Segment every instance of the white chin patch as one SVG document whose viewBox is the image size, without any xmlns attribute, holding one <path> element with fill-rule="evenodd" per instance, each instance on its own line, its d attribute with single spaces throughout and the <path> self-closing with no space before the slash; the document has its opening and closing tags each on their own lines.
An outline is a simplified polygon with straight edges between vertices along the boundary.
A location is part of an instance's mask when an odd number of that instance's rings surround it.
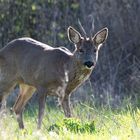
<svg viewBox="0 0 140 140">
<path fill-rule="evenodd" d="M 86 69 L 93 69 L 94 67 L 95 66 L 87 67 L 89 66 L 85 66 Z"/>
</svg>

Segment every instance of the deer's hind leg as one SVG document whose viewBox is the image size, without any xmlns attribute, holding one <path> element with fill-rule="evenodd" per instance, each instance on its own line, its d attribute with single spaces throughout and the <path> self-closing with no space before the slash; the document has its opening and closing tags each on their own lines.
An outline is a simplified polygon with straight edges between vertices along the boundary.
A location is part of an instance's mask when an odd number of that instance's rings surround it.
<svg viewBox="0 0 140 140">
<path fill-rule="evenodd" d="M 0 110 L 1 112 L 5 111 L 6 107 L 6 100 L 8 96 L 14 87 L 15 85 L 14 81 L 13 84 L 11 81 L 11 83 L 0 81 Z"/>
<path fill-rule="evenodd" d="M 13 109 L 16 115 L 19 126 L 19 128 L 23 129 L 24 127 L 23 118 L 23 114 L 22 116 L 24 107 L 28 101 L 32 96 L 36 89 L 33 87 L 25 84 L 21 84 L 19 85 L 20 91 L 20 92 L 16 101 L 13 107 Z"/>
<path fill-rule="evenodd" d="M 9 64 L 4 60 L 6 59 L 2 59 L 0 55 L 0 110 L 6 109 L 6 100 L 8 96 L 13 89 L 16 85 L 17 84 L 16 77 L 16 72 L 12 69 L 11 68 L 10 64 Z"/>
</svg>

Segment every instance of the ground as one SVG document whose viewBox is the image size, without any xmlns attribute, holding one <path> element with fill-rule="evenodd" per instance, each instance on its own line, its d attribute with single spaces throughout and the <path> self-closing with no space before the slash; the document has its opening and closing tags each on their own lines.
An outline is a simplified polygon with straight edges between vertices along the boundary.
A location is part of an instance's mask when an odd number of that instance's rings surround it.
<svg viewBox="0 0 140 140">
<path fill-rule="evenodd" d="M 89 140 L 139 140 L 140 138 L 140 109 L 136 107 L 133 107 L 131 104 L 126 106 L 127 107 L 122 107 L 118 109 L 112 109 L 109 107 L 102 107 L 98 108 L 94 106 L 84 103 L 75 106 L 73 110 L 73 113 L 75 117 L 74 119 L 79 120 L 83 123 L 84 122 L 89 122 L 94 121 L 95 128 L 95 132 L 89 133 L 91 132 L 78 132 L 76 133 L 71 131 L 64 127 L 63 129 L 59 130 L 49 131 L 48 128 L 53 124 L 60 123 L 65 118 L 63 113 L 59 108 L 55 107 L 47 107 L 46 109 L 46 113 L 44 117 L 43 124 L 41 130 L 37 130 L 36 127 L 37 117 L 37 113 L 38 111 L 36 107 L 26 107 L 24 114 L 25 130 L 19 130 L 15 117 L 15 116 L 12 111 L 11 113 L 9 110 L 6 114 L 1 116 L 0 123 L 0 140 L 34 140 Z"/>
</svg>

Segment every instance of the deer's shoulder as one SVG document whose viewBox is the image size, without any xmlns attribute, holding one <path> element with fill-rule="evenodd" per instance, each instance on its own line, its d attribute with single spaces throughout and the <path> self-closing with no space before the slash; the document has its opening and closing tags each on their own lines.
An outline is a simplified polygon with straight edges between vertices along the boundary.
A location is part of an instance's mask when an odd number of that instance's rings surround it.
<svg viewBox="0 0 140 140">
<path fill-rule="evenodd" d="M 60 53 L 65 55 L 72 56 L 73 56 L 73 54 L 70 50 L 65 47 L 61 46 L 61 47 L 56 48 Z"/>
</svg>

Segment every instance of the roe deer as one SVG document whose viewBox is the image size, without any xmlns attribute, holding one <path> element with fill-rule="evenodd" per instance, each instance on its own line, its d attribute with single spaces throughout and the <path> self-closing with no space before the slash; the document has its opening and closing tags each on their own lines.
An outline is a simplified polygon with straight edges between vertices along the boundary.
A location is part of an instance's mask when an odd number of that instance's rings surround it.
<svg viewBox="0 0 140 140">
<path fill-rule="evenodd" d="M 53 95 L 59 98 L 66 117 L 71 117 L 70 102 L 70 96 L 73 91 L 86 80 L 87 80 L 96 64 L 98 57 L 98 52 L 101 46 L 107 38 L 108 34 L 108 29 L 104 28 L 98 32 L 92 37 L 82 37 L 81 34 L 72 27 L 67 28 L 68 39 L 75 45 L 75 52 L 70 52 L 67 48 L 63 47 L 54 48 L 33 39 L 29 38 L 22 38 L 16 39 L 12 41 L 5 47 L 0 50 L 0 103 L 3 104 L 9 92 L 18 84 L 20 92 L 18 96 L 17 100 L 13 108 L 14 111 L 17 117 L 17 120 L 20 128 L 24 128 L 23 120 L 22 115 L 24 107 L 29 99 L 30 99 L 35 91 L 37 91 L 39 98 L 39 106 L 38 123 L 37 127 L 40 129 L 45 107 L 45 100 L 47 95 Z"/>
</svg>

